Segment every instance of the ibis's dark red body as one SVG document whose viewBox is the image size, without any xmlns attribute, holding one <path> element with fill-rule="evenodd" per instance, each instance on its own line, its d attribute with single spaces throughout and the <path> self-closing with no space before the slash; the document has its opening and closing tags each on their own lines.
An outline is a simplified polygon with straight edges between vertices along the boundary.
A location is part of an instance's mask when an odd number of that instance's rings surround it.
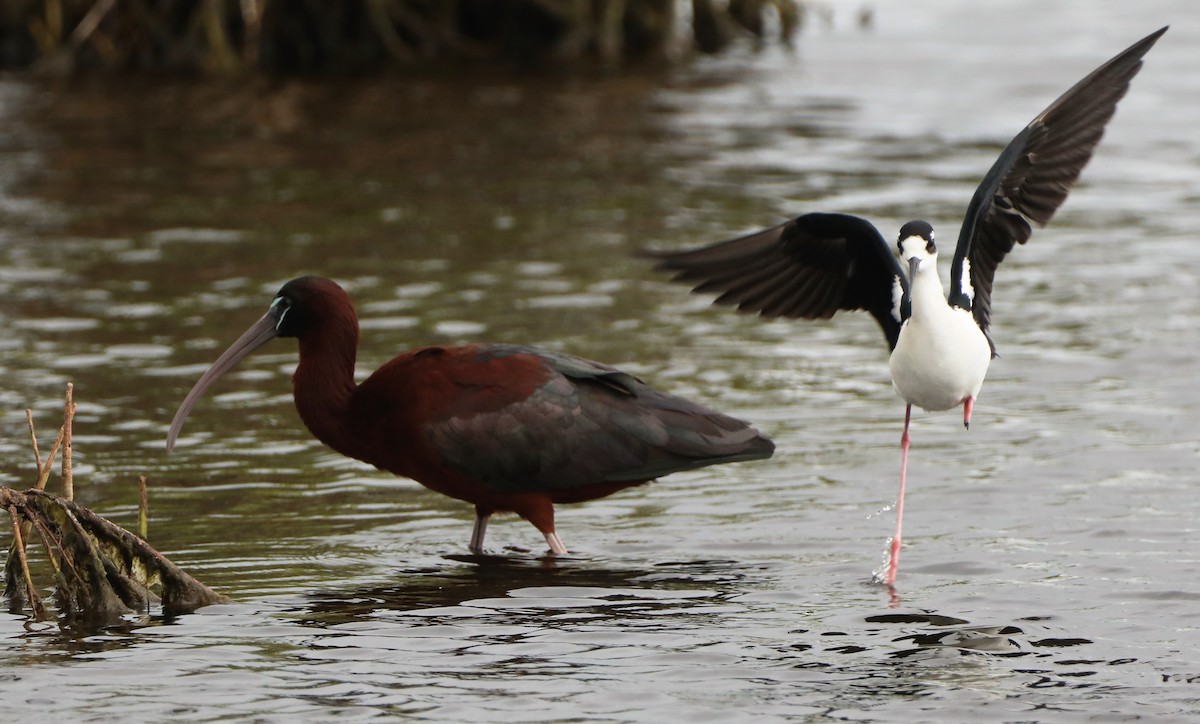
<svg viewBox="0 0 1200 724">
<path fill-rule="evenodd" d="M 184 401 L 168 436 L 171 445 L 194 401 L 220 374 L 273 336 L 297 336 L 301 358 L 293 379 L 296 406 L 306 426 L 318 439 L 341 453 L 414 480 L 435 491 L 475 504 L 477 517 L 471 548 L 480 550 L 488 516 L 500 511 L 514 511 L 541 530 L 555 553 L 566 552 L 555 532 L 553 505 L 599 498 L 672 472 L 719 463 L 770 457 L 774 444 L 745 423 L 677 397 L 660 393 L 618 369 L 563 354 L 519 346 L 483 344 L 415 349 L 392 359 L 359 385 L 353 377 L 358 340 L 357 315 L 347 294 L 326 278 L 304 277 L 285 284 L 267 314 L 217 361 Z"/>
<path fill-rule="evenodd" d="M 357 387 L 338 384 L 345 374 L 332 374 L 340 365 L 352 370 L 354 360 L 304 354 L 302 341 L 301 362 L 294 377 L 295 400 L 303 421 L 316 437 L 338 452 L 419 482 L 437 492 L 474 504 L 481 515 L 512 510 L 546 533 L 554 530 L 552 504 L 578 502 L 601 497 L 648 481 L 652 476 L 635 468 L 582 476 L 560 469 L 566 479 L 546 480 L 555 456 L 566 462 L 587 448 L 613 444 L 601 431 L 557 427 L 556 420 L 582 411 L 565 409 L 565 400 L 547 395 L 544 388 L 562 379 L 546 359 L 532 352 L 488 345 L 425 348 L 409 351 L 391 360 Z M 542 429 L 529 430 L 531 417 L 544 417 Z M 555 482 L 573 485 L 553 488 Z M 514 353 L 495 357 L 498 351 Z M 619 479 L 603 480 L 614 473 Z"/>
</svg>

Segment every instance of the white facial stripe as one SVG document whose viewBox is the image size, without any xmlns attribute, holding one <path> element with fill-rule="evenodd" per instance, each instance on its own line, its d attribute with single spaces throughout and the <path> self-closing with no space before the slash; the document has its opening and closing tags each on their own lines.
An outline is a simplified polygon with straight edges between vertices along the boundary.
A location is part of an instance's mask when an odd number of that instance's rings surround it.
<svg viewBox="0 0 1200 724">
<path fill-rule="evenodd" d="M 279 330 L 288 311 L 290 311 L 290 306 L 283 297 L 277 297 L 270 306 L 271 311 L 282 305 L 283 309 L 279 314 L 275 327 L 276 331 Z"/>
</svg>

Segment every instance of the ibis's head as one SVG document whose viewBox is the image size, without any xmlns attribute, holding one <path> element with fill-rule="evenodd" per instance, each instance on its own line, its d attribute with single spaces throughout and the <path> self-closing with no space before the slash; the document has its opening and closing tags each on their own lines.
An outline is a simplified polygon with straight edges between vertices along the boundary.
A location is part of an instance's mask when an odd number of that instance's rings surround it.
<svg viewBox="0 0 1200 724">
<path fill-rule="evenodd" d="M 283 286 L 276 295 L 266 313 L 226 350 L 199 379 L 179 407 L 168 431 L 167 451 L 172 449 L 184 422 L 192 409 L 209 387 L 239 362 L 260 347 L 276 337 L 317 337 L 334 327 L 346 337 L 343 341 L 352 349 L 356 348 L 358 328 L 354 308 L 346 292 L 333 281 L 318 277 L 307 276 L 294 279 Z"/>
</svg>

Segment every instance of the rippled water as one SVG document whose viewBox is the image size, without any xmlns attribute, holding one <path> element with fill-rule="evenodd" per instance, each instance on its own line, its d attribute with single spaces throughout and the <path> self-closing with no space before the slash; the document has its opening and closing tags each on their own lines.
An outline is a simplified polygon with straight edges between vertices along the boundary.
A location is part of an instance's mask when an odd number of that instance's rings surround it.
<svg viewBox="0 0 1200 724">
<path fill-rule="evenodd" d="M 0 80 L 0 484 L 22 487 L 31 481 L 23 408 L 33 407 L 43 431 L 57 426 L 63 383 L 74 380 L 80 404 L 75 445 L 80 501 L 131 527 L 139 473 L 151 478 L 151 543 L 239 603 L 97 632 L 71 632 L 0 613 L 0 693 L 11 716 L 286 719 L 404 715 L 450 721 L 814 719 L 1063 721 L 1128 717 L 1186 718 L 1200 712 L 1197 383 L 1200 192 L 1200 19 L 1188 1 L 972 4 L 931 0 L 908 10 L 881 4 L 870 32 L 853 27 L 851 6 L 836 5 L 834 27 L 810 26 L 794 55 L 776 50 L 703 61 L 665 76 L 600 80 L 394 79 L 321 85 L 274 82 L 248 92 L 166 85 L 45 87 Z M 247 361 L 192 416 L 176 454 L 164 455 L 165 425 L 188 387 L 222 348 L 262 313 L 280 283 L 303 272 L 334 276 L 353 292 L 364 320 L 363 372 L 411 345 L 483 339 L 537 344 L 617 364 L 661 386 L 754 421 L 780 445 L 772 461 L 700 470 L 559 512 L 560 533 L 576 555 L 550 562 L 533 527 L 502 517 L 488 530 L 493 556 L 468 556 L 469 507 L 333 454 L 302 430 L 288 396 L 295 346 L 280 340 Z M 828 323 L 769 323 L 710 308 L 629 255 L 641 246 L 679 247 L 717 240 L 816 208 L 864 214 L 890 236 L 903 220 L 924 216 L 951 235 L 975 184 L 1003 142 L 1074 80 L 1133 41 L 1169 21 L 1174 27 L 1151 53 L 1083 181 L 1051 226 L 1007 260 L 997 276 L 994 335 L 999 349 L 969 433 L 951 413 L 915 420 L 905 553 L 896 600 L 870 581 L 891 530 L 902 406 L 889 387 L 883 341 L 870 317 L 846 315 Z"/>
</svg>

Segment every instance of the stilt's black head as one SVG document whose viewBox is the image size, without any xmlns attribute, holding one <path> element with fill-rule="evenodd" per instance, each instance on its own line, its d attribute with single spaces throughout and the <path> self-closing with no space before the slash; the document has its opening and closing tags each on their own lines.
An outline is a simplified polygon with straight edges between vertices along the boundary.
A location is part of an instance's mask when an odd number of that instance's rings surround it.
<svg viewBox="0 0 1200 724">
<path fill-rule="evenodd" d="M 916 220 L 905 223 L 901 228 L 898 237 L 898 244 L 901 248 L 901 252 L 903 255 L 903 242 L 907 239 L 914 237 L 918 237 L 925 240 L 926 244 L 926 253 L 931 254 L 936 253 L 936 246 L 934 240 L 934 232 L 932 227 L 928 222 L 920 220 Z"/>
</svg>

